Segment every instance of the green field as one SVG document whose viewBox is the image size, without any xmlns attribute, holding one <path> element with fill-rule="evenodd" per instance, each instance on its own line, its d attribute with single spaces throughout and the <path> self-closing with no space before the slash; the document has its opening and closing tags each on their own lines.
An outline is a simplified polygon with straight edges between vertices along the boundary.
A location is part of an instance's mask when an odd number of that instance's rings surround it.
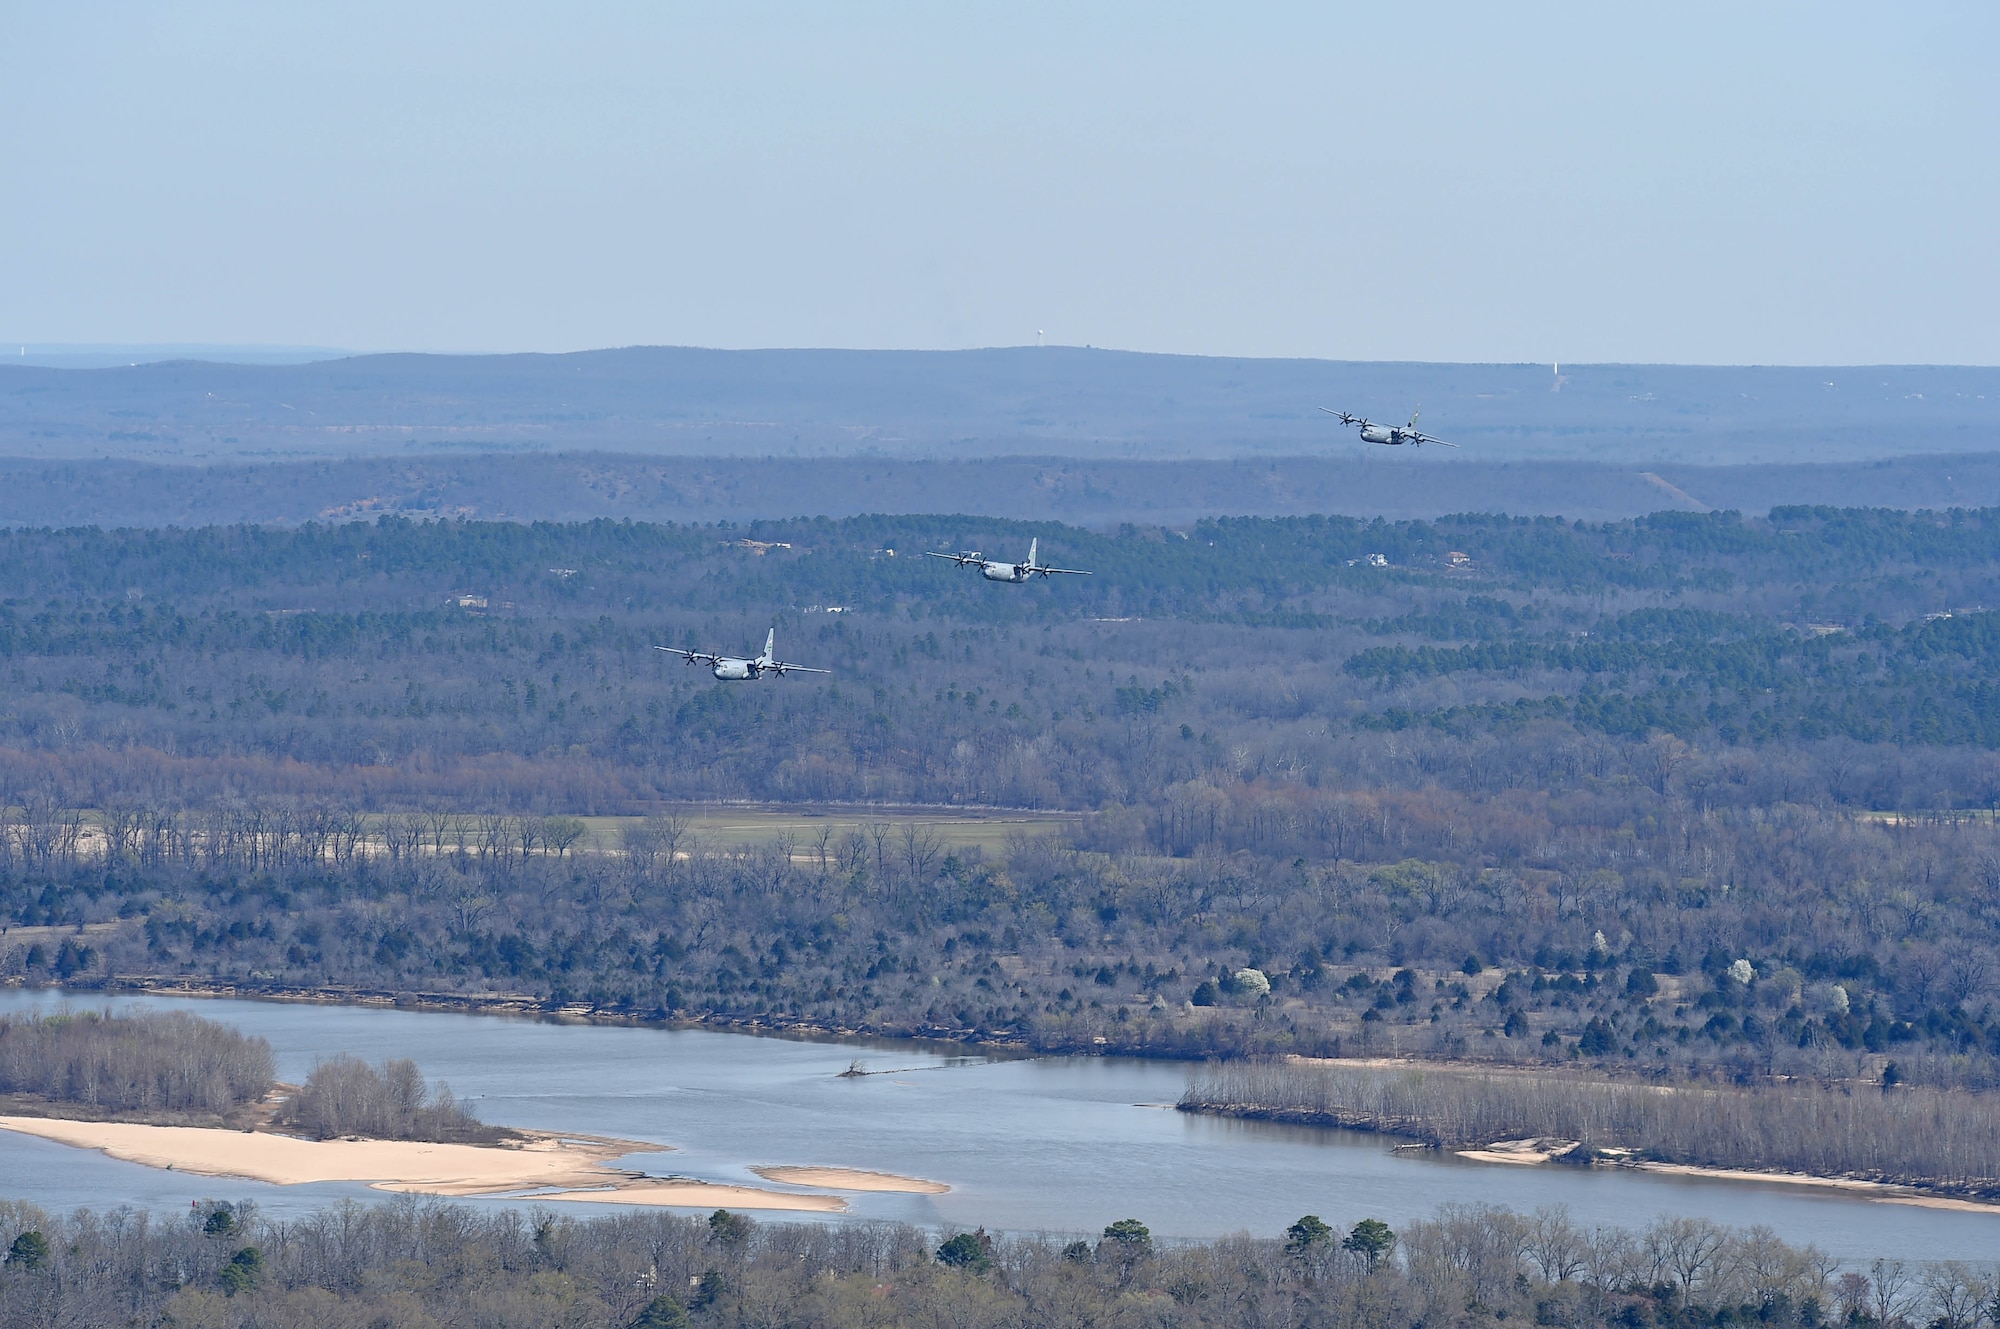
<svg viewBox="0 0 2000 1329">
<path fill-rule="evenodd" d="M 1090 814 L 1081 813 L 828 805 L 821 808 L 696 805 L 666 805 L 652 815 L 678 822 L 680 837 L 677 853 L 685 854 L 697 845 L 716 851 L 768 844 L 787 834 L 793 841 L 793 857 L 802 862 L 817 858 L 822 835 L 831 854 L 857 835 L 873 844 L 903 846 L 911 833 L 942 854 L 976 845 L 989 854 L 1001 852 L 1010 836 L 1049 834 Z M 642 816 L 593 816 L 574 819 L 587 829 L 571 849 L 615 853 L 623 851 L 622 830 L 645 822 Z M 64 815 L 72 819 L 75 848 L 87 856 L 101 856 L 109 852 L 106 815 L 101 809 L 78 809 Z M 476 848 L 484 841 L 492 817 L 475 813 L 448 814 L 451 825 L 443 847 Z M 401 814 L 375 814 L 354 818 L 359 851 L 367 855 L 388 851 L 387 818 Z M 26 812 L 0 805 L 0 821 L 27 818 Z M 515 845 L 514 833 L 503 829 L 497 832 L 502 844 Z M 266 834 L 284 834 L 271 827 Z"/>
<path fill-rule="evenodd" d="M 949 850 L 976 845 L 988 853 L 999 853 L 1009 836 L 1047 834 L 1080 820 L 1083 814 L 1058 812 L 943 810 L 927 808 L 872 808 L 843 805 L 817 809 L 687 805 L 665 809 L 659 814 L 682 820 L 687 833 L 710 847 L 729 848 L 768 843 L 789 832 L 797 857 L 807 855 L 823 833 L 830 833 L 833 846 L 856 834 L 871 836 L 876 829 L 900 839 L 906 826 L 931 833 Z M 616 850 L 621 828 L 643 821 L 638 817 L 601 816 L 584 818 L 592 848 Z"/>
</svg>

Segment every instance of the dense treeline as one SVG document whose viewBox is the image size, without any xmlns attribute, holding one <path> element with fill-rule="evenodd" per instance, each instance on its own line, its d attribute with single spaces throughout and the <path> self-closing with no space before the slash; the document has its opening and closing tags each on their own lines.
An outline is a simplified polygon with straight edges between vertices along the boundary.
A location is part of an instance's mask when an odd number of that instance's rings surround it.
<svg viewBox="0 0 2000 1329">
<path fill-rule="evenodd" d="M 1847 1176 L 1983 1195 L 2000 1194 L 2000 1108 L 1989 1095 L 1908 1087 L 1890 1090 L 1793 1083 L 1749 1087 L 1681 1086 L 1672 1088 L 1563 1076 L 1478 1075 L 1449 1072 L 1393 1072 L 1297 1063 L 1211 1066 L 1182 1096 L 1183 1110 L 1381 1130 L 1410 1136 L 1439 1147 L 1456 1148 L 1527 1139 L 1576 1142 L 1580 1161 L 1600 1150 L 1628 1151 L 1639 1159 L 1696 1166 Z"/>
<path fill-rule="evenodd" d="M 0 1093 L 30 1095 L 56 1103 L 111 1113 L 158 1115 L 228 1115 L 263 1098 L 274 1082 L 273 1054 L 266 1040 L 180 1012 L 112 1014 L 68 1011 L 48 1016 L 0 1017 Z"/>
<path fill-rule="evenodd" d="M 239 813 L 44 857 L 0 860 L 0 903 L 16 921 L 67 928 L 0 935 L 0 974 L 90 987 L 146 976 L 431 993 L 496 994 L 641 1018 L 780 1024 L 1184 1056 L 1255 1052 L 1398 1053 L 1755 1077 L 1880 1078 L 1979 1086 L 2000 1078 L 1993 881 L 2000 876 L 2000 831 L 1982 819 L 1900 824 L 1807 807 L 1707 809 L 1628 778 L 1552 799 L 1202 791 L 1157 809 L 1084 822 L 1070 843 L 1024 837 L 998 857 L 949 848 L 928 828 L 883 820 L 843 836 L 787 837 L 742 849 L 708 845 L 672 816 L 632 822 L 611 842 L 570 841 L 575 826 L 537 818 L 392 816 L 361 824 L 348 842 L 311 837 L 312 819 Z"/>
<path fill-rule="evenodd" d="M 1586 728 L 1641 737 L 1656 731 L 1695 737 L 1712 733 L 1725 742 L 1838 736 L 1862 742 L 2000 746 L 2000 615 L 1982 612 L 1917 621 L 1898 628 L 1872 622 L 1852 632 L 1743 624 L 1725 640 L 1711 640 L 1705 614 L 1653 636 L 1642 627 L 1660 623 L 1660 611 L 1640 611 L 1605 624 L 1601 641 L 1564 636 L 1457 647 L 1377 647 L 1356 653 L 1344 665 L 1348 673 L 1388 683 L 1466 673 L 1512 678 L 1582 676 L 1574 694 L 1448 708 L 1422 718 L 1445 729 L 1508 724 L 1535 718 L 1567 718 Z M 1405 708 L 1391 708 L 1366 722 L 1401 727 L 1419 719 Z"/>
<path fill-rule="evenodd" d="M 1975 1329 L 1996 1297 L 1995 1270 L 1959 1262 L 1911 1264 L 1883 1259 L 1846 1272 L 1814 1248 L 1789 1246 L 1765 1228 L 1738 1230 L 1695 1219 L 1662 1219 L 1642 1231 L 1580 1227 L 1559 1207 L 1530 1214 L 1455 1205 L 1399 1231 L 1367 1218 L 1346 1229 L 1307 1214 L 1285 1232 L 1186 1244 L 1157 1241 L 1139 1219 L 1114 1223 L 1095 1239 L 989 1237 L 984 1231 L 929 1234 L 905 1226 L 765 1224 L 719 1211 L 705 1219 L 647 1212 L 584 1220 L 409 1200 L 369 1207 L 353 1205 L 279 1223 L 215 1202 L 162 1222 L 128 1210 L 53 1216 L 26 1205 L 0 1201 L 0 1323 L 97 1329 L 139 1324 L 215 1329 L 304 1324 L 326 1329 L 374 1325 L 608 1329 L 960 1326 L 964 1329 L 1146 1325 L 1390 1329 L 1517 1322 L 1552 1326 L 1699 1327 L 1747 1324 L 1803 1329 L 1837 1323 L 1860 1329 Z"/>
<path fill-rule="evenodd" d="M 675 595 L 728 596 L 772 576 L 860 600 L 920 594 L 951 608 L 1032 603 L 991 597 L 984 586 L 939 593 L 933 568 L 870 556 L 873 551 L 1022 545 L 1033 535 L 1071 548 L 1111 581 L 1064 590 L 1069 601 L 1094 611 L 1118 595 L 1158 596 L 1163 612 L 1187 611 L 1217 591 L 1245 589 L 1272 600 L 1373 578 L 1347 562 L 1380 552 L 1393 568 L 1443 570 L 1455 551 L 1502 584 L 1527 587 L 1616 585 L 1669 590 L 1811 579 L 1821 592 L 1865 593 L 1869 579 L 1926 569 L 1942 576 L 1984 570 L 2000 558 L 2000 510 L 1908 511 L 1780 507 L 1764 518 L 1668 512 L 1610 523 L 1473 515 L 1403 522 L 1337 517 L 1212 519 L 1173 533 L 1125 527 L 1116 533 L 967 516 L 880 516 L 704 526 L 599 521 L 579 523 L 415 522 L 397 518 L 334 525 L 138 530 L 0 530 L 0 591 L 13 598 L 121 598 L 135 584 L 152 599 L 203 597 L 239 590 L 341 587 L 370 593 L 408 591 L 410 577 L 476 578 L 486 586 L 581 602 L 615 581 L 628 592 L 677 559 L 691 563 L 689 585 L 655 587 L 656 603 Z M 738 538 L 786 542 L 794 548 L 744 562 L 717 549 Z M 577 585 L 551 586 L 549 564 L 578 570 Z"/>
<path fill-rule="evenodd" d="M 344 1053 L 315 1065 L 302 1086 L 281 1104 L 273 1121 L 278 1127 L 322 1140 L 357 1135 L 369 1138 L 474 1143 L 490 1143 L 510 1136 L 512 1132 L 480 1123 L 468 1103 L 453 1096 L 446 1085 L 429 1086 L 412 1060 L 390 1058 L 377 1068 Z"/>
<path fill-rule="evenodd" d="M 2000 514 L 1797 511 L 1598 524 L 1474 517 L 1427 523 L 1232 520 L 1107 534 L 961 518 L 876 518 L 723 528 L 396 522 L 282 530 L 0 532 L 0 772 L 0 927 L 67 928 L 0 939 L 0 973 L 94 984 L 116 975 L 500 994 L 646 1016 L 774 1022 L 1190 1055 L 1353 1049 L 1770 1075 L 1992 1083 L 2000 1044 L 2000 834 L 2000 754 L 1979 745 L 1995 639 L 1987 614 L 1923 615 L 2000 601 Z M 676 801 L 709 797 L 1059 806 L 1093 812 L 1063 842 L 959 854 L 884 814 L 879 833 L 737 851 L 662 836 Z M 662 661 L 656 641 L 754 644 L 774 617 L 784 655 L 841 671 L 735 688 Z M 1010 549 L 1039 534 L 1048 555 L 1099 572 L 1073 586 L 996 587 L 914 554 L 933 546 Z M 1895 742 L 1808 736 L 1816 705 L 1888 725 Z M 577 815 L 660 812 L 654 827 L 592 846 Z M 1404 658 L 1479 667 L 1376 668 Z"/>
<path fill-rule="evenodd" d="M 229 764 L 253 758 L 376 771 L 373 797 L 452 787 L 435 771 L 459 767 L 466 794 L 495 757 L 548 765 L 582 757 L 611 772 L 588 796 L 915 799 L 1087 807 L 1149 799 L 1191 765 L 1203 774 L 1281 755 L 1303 723 L 1332 752 L 1359 726 L 1509 734 L 1539 719 L 1627 737 L 1658 730 L 1721 746 L 1849 742 L 1991 747 L 2000 741 L 1990 684 L 1999 634 L 1980 612 L 1925 623 L 1923 616 L 2000 600 L 2000 522 L 1991 511 L 1932 514 L 1781 509 L 1765 520 L 1671 514 L 1604 525 L 1490 517 L 1393 524 L 1333 518 L 1205 521 L 1180 532 L 1128 528 L 1115 535 L 971 518 L 874 518 L 714 527 L 444 523 L 172 531 L 0 532 L 0 740 L 37 755 L 162 749 L 222 784 L 252 778 Z M 838 670 L 830 682 L 718 691 L 697 671 L 663 669 L 654 642 L 748 649 L 775 618 L 789 649 Z M 1012 548 L 1032 539 L 1099 574 L 1080 585 L 1002 590 L 915 555 L 931 548 Z M 536 807 L 533 780 L 503 791 L 513 808 Z M 1184 727 L 1199 747 L 1172 760 L 1162 751 Z"/>
</svg>

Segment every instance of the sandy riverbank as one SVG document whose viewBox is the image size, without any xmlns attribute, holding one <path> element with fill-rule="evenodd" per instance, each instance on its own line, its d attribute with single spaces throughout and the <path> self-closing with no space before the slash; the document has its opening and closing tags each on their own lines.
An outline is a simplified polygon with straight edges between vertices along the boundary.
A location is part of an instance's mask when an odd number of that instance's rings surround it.
<svg viewBox="0 0 2000 1329">
<path fill-rule="evenodd" d="M 848 1206 L 838 1197 L 703 1182 L 682 1178 L 656 1178 L 607 1166 L 611 1161 L 636 1153 L 669 1151 L 670 1146 L 606 1137 L 524 1132 L 518 1140 L 489 1145 L 350 1139 L 319 1141 L 267 1132 L 0 1115 L 0 1128 L 79 1148 L 95 1149 L 123 1161 L 203 1176 L 238 1178 L 284 1186 L 322 1182 L 358 1182 L 386 1191 L 458 1197 L 533 1194 L 524 1198 L 685 1207 L 840 1212 Z M 933 1183 L 832 1169 L 772 1169 L 774 1173 L 878 1177 L 898 1185 L 841 1184 L 839 1189 L 948 1189 Z M 775 1175 L 770 1179 L 793 1184 L 825 1184 Z"/>
<path fill-rule="evenodd" d="M 1771 1183 L 1835 1190 L 1875 1202 L 1954 1211 L 2000 1214 L 2000 1201 L 1962 1198 L 1930 1191 L 1919 1186 L 1858 1178 L 1656 1162 L 1630 1157 L 1636 1149 L 1602 1149 L 1597 1163 L 1668 1175 L 1729 1181 Z M 1402 1057 L 1314 1058 L 1293 1055 L 1284 1059 L 1292 1064 L 1337 1069 L 1398 1069 L 1412 1072 L 1485 1076 L 1497 1074 L 1530 1077 L 1547 1073 L 1544 1067 L 1441 1061 Z M 1473 1161 L 1518 1165 L 1546 1164 L 1575 1145 L 1574 1141 L 1551 1139 L 1523 1139 L 1454 1150 L 1454 1155 Z M 1661 1094 L 1677 1093 L 1681 1086 L 1657 1085 L 1648 1087 Z M 1365 1122 L 1342 1123 L 1356 1129 L 1377 1129 Z"/>
<path fill-rule="evenodd" d="M 1550 1139 L 1526 1139 L 1511 1141 L 1498 1141 L 1477 1149 L 1455 1150 L 1456 1156 L 1476 1161 L 1516 1164 L 1540 1164 L 1550 1162 L 1553 1157 L 1574 1147 L 1576 1142 Z"/>
<path fill-rule="evenodd" d="M 114 1158 L 163 1169 L 287 1185 L 321 1182 L 366 1182 L 378 1188 L 444 1195 L 479 1195 L 534 1188 L 600 1185 L 629 1175 L 604 1167 L 605 1162 L 633 1153 L 663 1151 L 667 1146 L 602 1137 L 524 1133 L 520 1140 L 491 1145 L 348 1139 L 319 1141 L 266 1132 L 9 1116 L 0 1118 L 0 1127 L 81 1148 L 97 1149 Z"/>
<path fill-rule="evenodd" d="M 1601 1164 L 1659 1174 L 1738 1182 L 1772 1183 L 1841 1191 L 1876 1202 L 1967 1212 L 2000 1213 L 2000 1203 L 1964 1199 L 1927 1193 L 1912 1187 L 1857 1178 L 1825 1177 L 1806 1174 L 1708 1167 L 1611 1157 L 1600 1159 Z M 1454 1150 L 1455 1156 L 1475 1161 L 1521 1165 L 1545 1164 L 1576 1146 L 1576 1141 L 1543 1138 L 1493 1142 L 1481 1148 Z"/>
<path fill-rule="evenodd" d="M 880 1172 L 832 1167 L 792 1166 L 761 1166 L 749 1169 L 765 1179 L 783 1184 L 813 1187 L 832 1190 L 921 1194 L 942 1194 L 952 1188 L 944 1183 Z"/>
<path fill-rule="evenodd" d="M 1905 1186 L 1854 1178 L 1822 1177 L 1803 1174 L 1703 1167 L 1656 1162 L 1634 1161 L 1616 1165 L 1661 1174 L 1726 1180 L 1785 1184 L 1845 1191 L 1876 1202 L 1969 1212 L 2000 1213 L 2000 1203 L 1963 1199 L 1927 1193 Z"/>
</svg>

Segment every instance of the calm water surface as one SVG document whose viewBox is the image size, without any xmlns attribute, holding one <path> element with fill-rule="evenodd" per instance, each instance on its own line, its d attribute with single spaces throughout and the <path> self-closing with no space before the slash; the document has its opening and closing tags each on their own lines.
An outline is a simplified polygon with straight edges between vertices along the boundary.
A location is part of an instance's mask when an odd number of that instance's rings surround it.
<svg viewBox="0 0 2000 1329">
<path fill-rule="evenodd" d="M 751 1166 L 812 1164 L 889 1171 L 949 1182 L 945 1196 L 859 1195 L 849 1197 L 854 1216 L 1024 1231 L 1094 1231 L 1117 1218 L 1140 1217 L 1162 1236 L 1206 1237 L 1244 1230 L 1272 1236 L 1309 1211 L 1343 1226 L 1370 1215 L 1398 1225 L 1448 1202 L 1503 1204 L 1521 1210 L 1563 1202 L 1580 1222 L 1641 1226 L 1662 1214 L 1696 1214 L 1735 1225 L 1768 1224 L 1792 1242 L 1811 1242 L 1842 1258 L 1992 1259 L 2000 1255 L 2000 1216 L 1930 1210 L 1781 1185 L 1668 1178 L 1630 1172 L 1481 1164 L 1427 1154 L 1394 1156 L 1381 1136 L 1193 1117 L 1169 1110 L 1185 1085 L 1185 1065 L 1110 1058 L 968 1059 L 900 1046 L 798 1041 L 709 1032 L 584 1026 L 505 1018 L 241 1001 L 139 998 L 111 1000 L 0 991 L 0 1015 L 61 1007 L 187 1009 L 269 1039 L 282 1078 L 299 1081 L 322 1056 L 410 1057 L 497 1124 L 608 1135 L 673 1145 L 675 1153 L 633 1155 L 630 1167 L 763 1186 Z M 135 1205 L 165 1211 L 204 1197 L 256 1199 L 268 1212 L 297 1213 L 342 1197 L 383 1198 L 363 1185 L 280 1186 L 179 1175 L 0 1131 L 0 1195 L 53 1207 Z M 857 1054 L 883 1075 L 837 1078 Z"/>
</svg>

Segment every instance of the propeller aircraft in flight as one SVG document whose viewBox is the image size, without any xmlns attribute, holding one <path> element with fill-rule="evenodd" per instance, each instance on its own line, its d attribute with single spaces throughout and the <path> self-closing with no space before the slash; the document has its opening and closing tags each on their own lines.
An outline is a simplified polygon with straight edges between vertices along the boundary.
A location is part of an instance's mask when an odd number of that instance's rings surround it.
<svg viewBox="0 0 2000 1329">
<path fill-rule="evenodd" d="M 957 566 L 977 565 L 984 579 L 1018 585 L 1038 574 L 1045 578 L 1054 575 L 1091 575 L 1088 571 L 1045 566 L 1038 564 L 1038 539 L 1033 539 L 1027 560 L 1022 563 L 1008 563 L 987 559 L 979 551 L 963 551 L 956 553 L 940 553 L 928 550 L 929 556 L 950 560 Z"/>
<path fill-rule="evenodd" d="M 1419 445 L 1427 443 L 1456 448 L 1458 445 L 1419 431 L 1416 426 L 1421 406 L 1413 413 L 1407 426 L 1378 424 L 1346 412 L 1324 407 L 1319 409 L 1337 417 L 1343 425 L 1358 426 L 1360 439 L 1365 442 L 1386 445 Z"/>
<path fill-rule="evenodd" d="M 775 627 L 768 632 L 762 652 L 754 658 L 741 658 L 661 646 L 654 648 L 683 657 L 686 665 L 706 664 L 712 666 L 713 677 L 723 681 L 758 680 L 765 672 L 781 676 L 791 672 L 830 674 L 831 670 L 809 667 L 777 660 L 774 655 Z"/>
</svg>

